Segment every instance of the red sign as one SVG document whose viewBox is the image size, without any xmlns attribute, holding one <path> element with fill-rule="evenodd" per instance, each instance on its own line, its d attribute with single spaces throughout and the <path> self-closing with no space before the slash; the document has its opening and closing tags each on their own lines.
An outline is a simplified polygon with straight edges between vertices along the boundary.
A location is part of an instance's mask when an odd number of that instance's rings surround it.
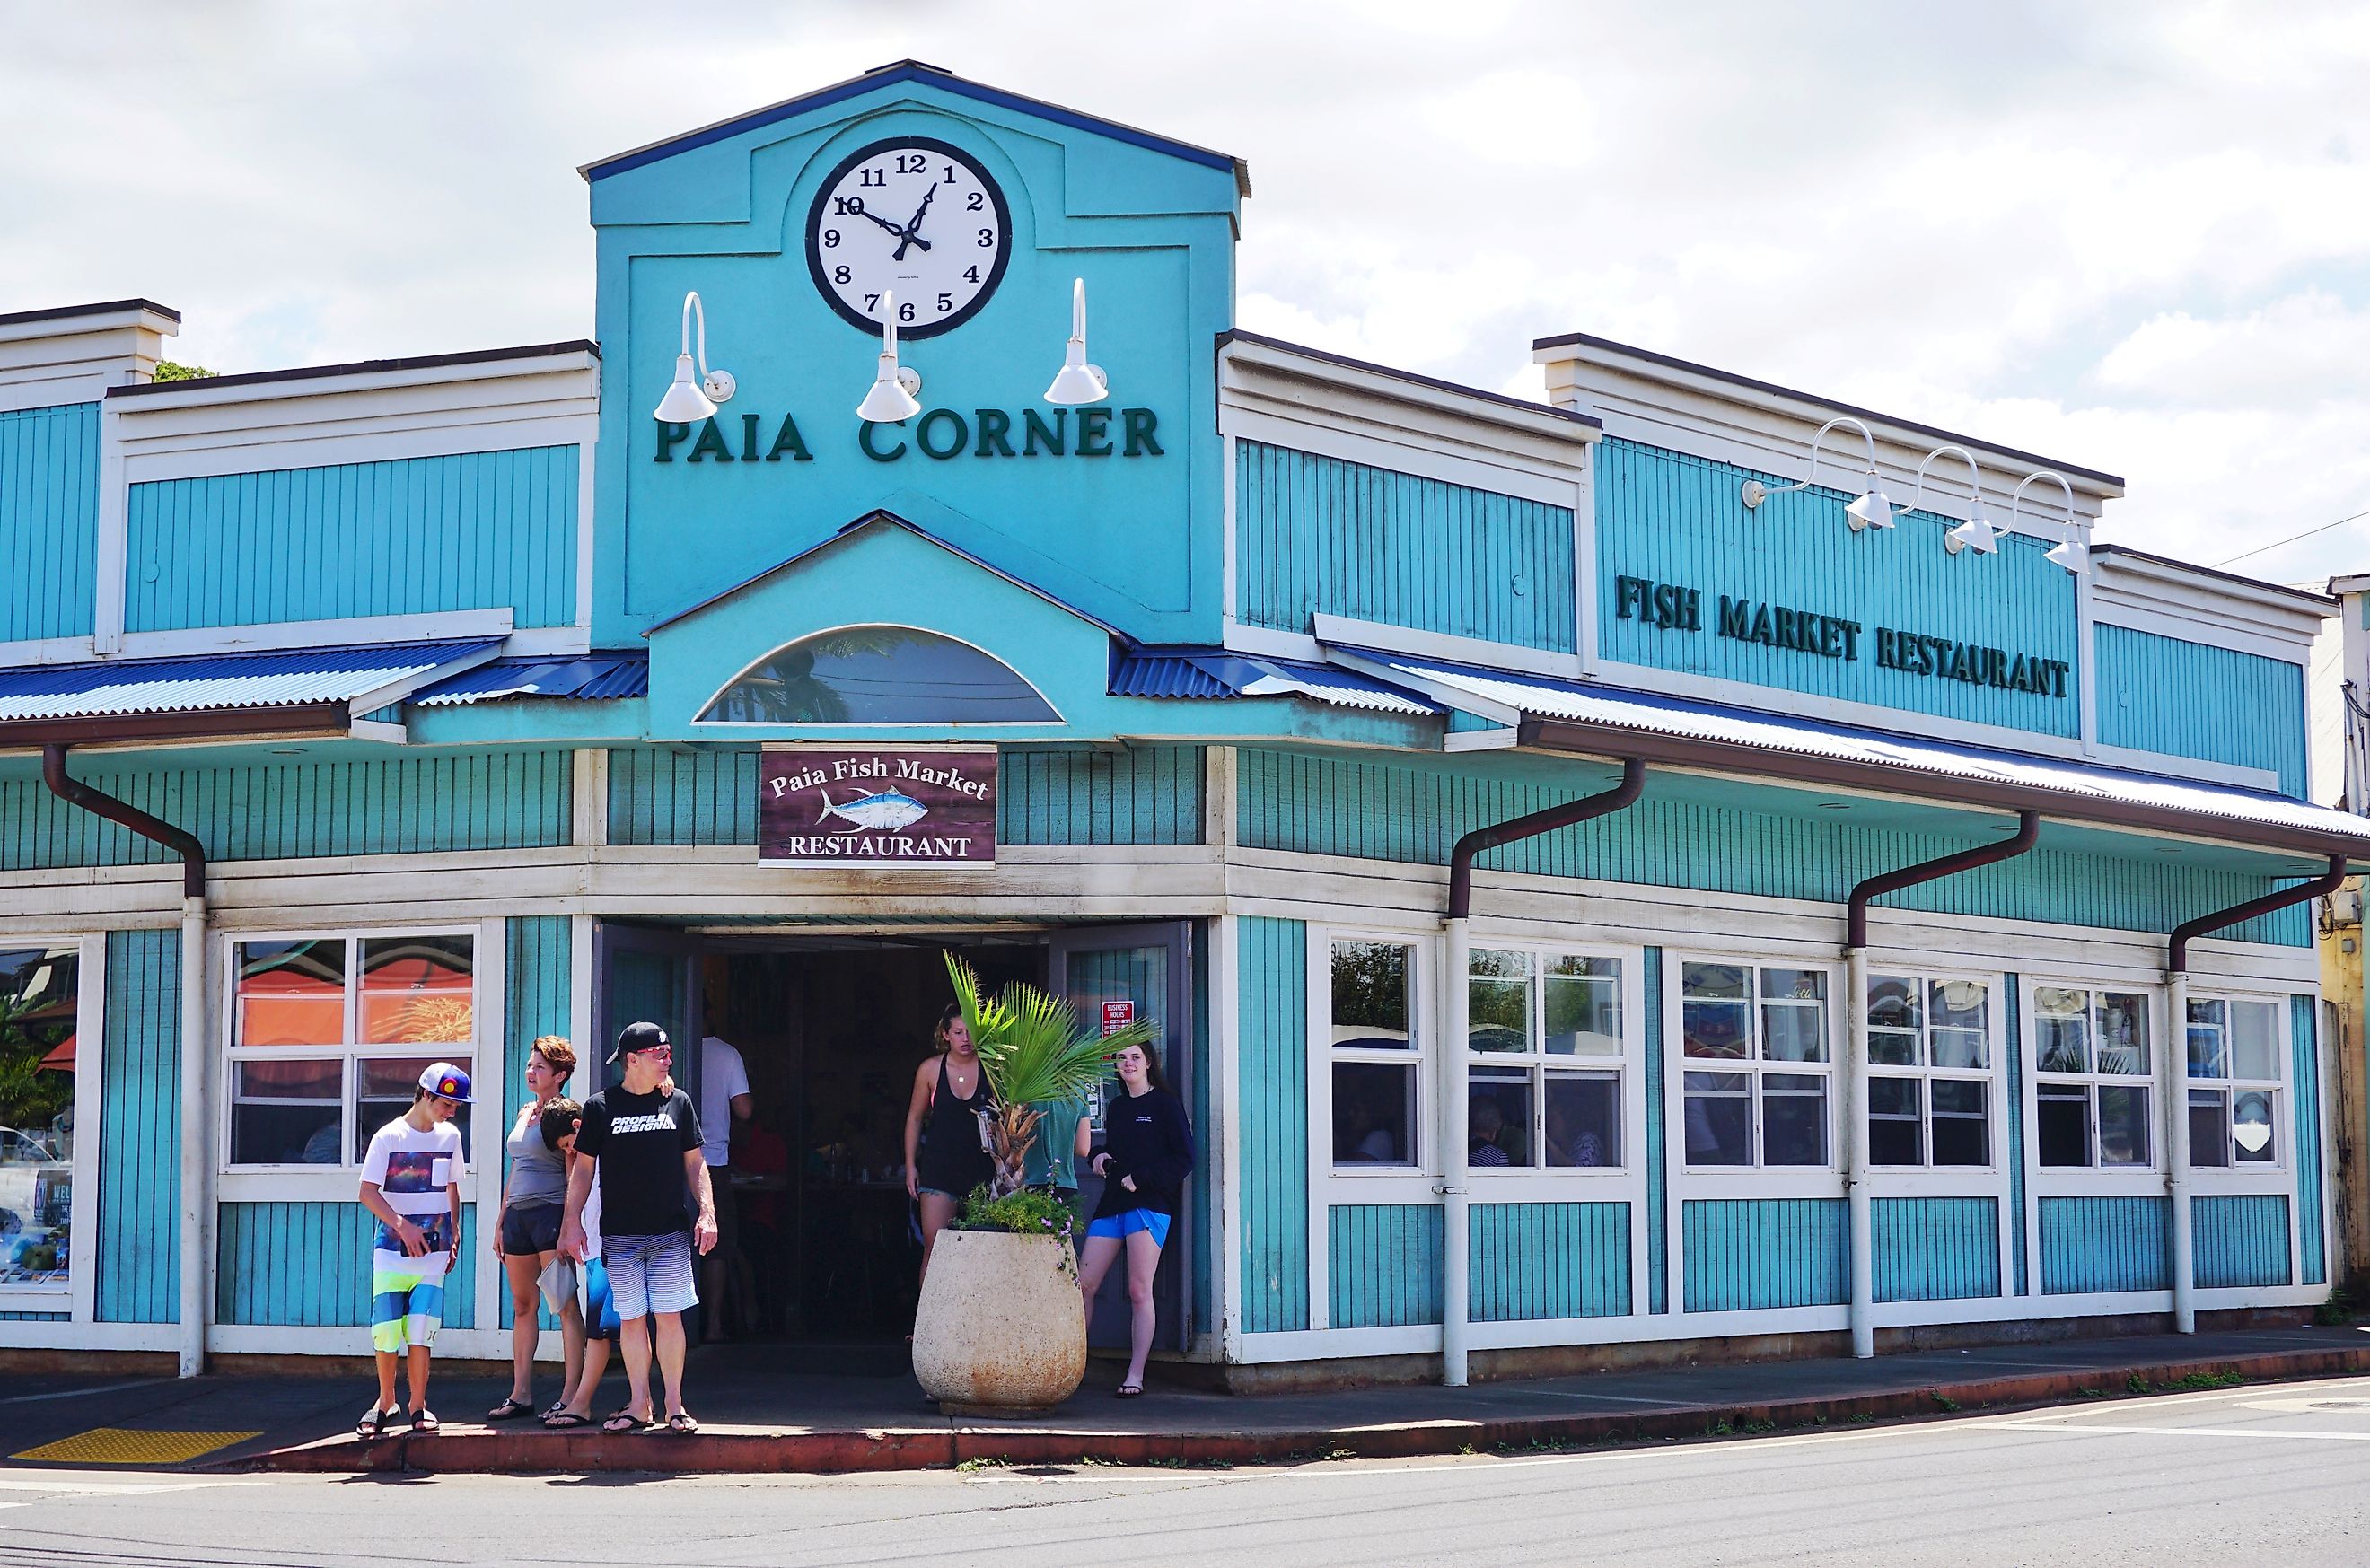
<svg viewBox="0 0 2370 1568">
<path fill-rule="evenodd" d="M 1103 1036 L 1110 1036 L 1131 1025 L 1134 1020 L 1134 1002 L 1131 1000 L 1105 1001 L 1101 1005 Z"/>
<path fill-rule="evenodd" d="M 994 747 L 802 747 L 765 749 L 761 759 L 758 850 L 760 862 L 808 865 L 992 865 L 995 859 L 996 756 Z"/>
</svg>

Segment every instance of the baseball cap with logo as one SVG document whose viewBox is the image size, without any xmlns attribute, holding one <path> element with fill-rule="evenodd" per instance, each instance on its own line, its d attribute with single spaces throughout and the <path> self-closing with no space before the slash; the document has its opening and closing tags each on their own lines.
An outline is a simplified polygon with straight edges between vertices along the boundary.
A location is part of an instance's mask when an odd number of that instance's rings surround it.
<svg viewBox="0 0 2370 1568">
<path fill-rule="evenodd" d="M 468 1071 L 455 1064 L 442 1061 L 432 1063 L 423 1070 L 419 1081 L 420 1089 L 429 1093 L 462 1104 L 469 1104 L 472 1100 L 472 1085 Z"/>
<path fill-rule="evenodd" d="M 668 1047 L 671 1043 L 664 1028 L 654 1023 L 644 1021 L 628 1024 L 619 1033 L 616 1047 L 608 1059 L 610 1063 L 618 1063 L 626 1054 Z"/>
</svg>

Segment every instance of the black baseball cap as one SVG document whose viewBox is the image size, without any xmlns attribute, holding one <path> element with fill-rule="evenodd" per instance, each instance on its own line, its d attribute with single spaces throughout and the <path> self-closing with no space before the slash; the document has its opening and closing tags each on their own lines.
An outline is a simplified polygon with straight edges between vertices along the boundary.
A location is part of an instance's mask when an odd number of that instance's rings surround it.
<svg viewBox="0 0 2370 1568">
<path fill-rule="evenodd" d="M 628 1024 L 619 1034 L 616 1048 L 608 1059 L 609 1063 L 618 1063 L 626 1054 L 650 1050 L 670 1046 L 669 1036 L 662 1026 L 652 1022 L 643 1021 Z"/>
</svg>

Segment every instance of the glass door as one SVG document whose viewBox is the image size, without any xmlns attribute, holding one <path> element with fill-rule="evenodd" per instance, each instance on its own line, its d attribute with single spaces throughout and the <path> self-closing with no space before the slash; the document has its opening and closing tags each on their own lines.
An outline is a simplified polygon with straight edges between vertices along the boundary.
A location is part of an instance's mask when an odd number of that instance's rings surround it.
<svg viewBox="0 0 2370 1568">
<path fill-rule="evenodd" d="M 597 985 L 593 1011 L 593 1086 L 604 1089 L 619 1080 L 621 1068 L 606 1064 L 619 1032 L 630 1023 L 649 1020 L 663 1027 L 674 1047 L 673 1073 L 678 1086 L 697 1104 L 702 1051 L 696 1048 L 703 1028 L 697 967 L 700 946 L 698 939 L 681 933 L 604 922 L 595 928 Z"/>
</svg>

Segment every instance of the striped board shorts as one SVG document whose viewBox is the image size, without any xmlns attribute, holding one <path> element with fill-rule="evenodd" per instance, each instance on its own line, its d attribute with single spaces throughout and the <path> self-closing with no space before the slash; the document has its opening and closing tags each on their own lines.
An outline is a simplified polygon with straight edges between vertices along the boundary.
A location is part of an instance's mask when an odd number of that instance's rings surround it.
<svg viewBox="0 0 2370 1568">
<path fill-rule="evenodd" d="M 438 1249 L 417 1258 L 377 1253 L 374 1255 L 373 1304 L 371 1335 L 374 1351 L 398 1355 L 411 1347 L 429 1348 L 442 1324 L 447 1253 Z"/>
<path fill-rule="evenodd" d="M 678 1313 L 697 1303 L 690 1237 L 681 1232 L 652 1236 L 604 1234 L 603 1255 L 617 1317 L 624 1322 L 654 1313 Z"/>
</svg>

